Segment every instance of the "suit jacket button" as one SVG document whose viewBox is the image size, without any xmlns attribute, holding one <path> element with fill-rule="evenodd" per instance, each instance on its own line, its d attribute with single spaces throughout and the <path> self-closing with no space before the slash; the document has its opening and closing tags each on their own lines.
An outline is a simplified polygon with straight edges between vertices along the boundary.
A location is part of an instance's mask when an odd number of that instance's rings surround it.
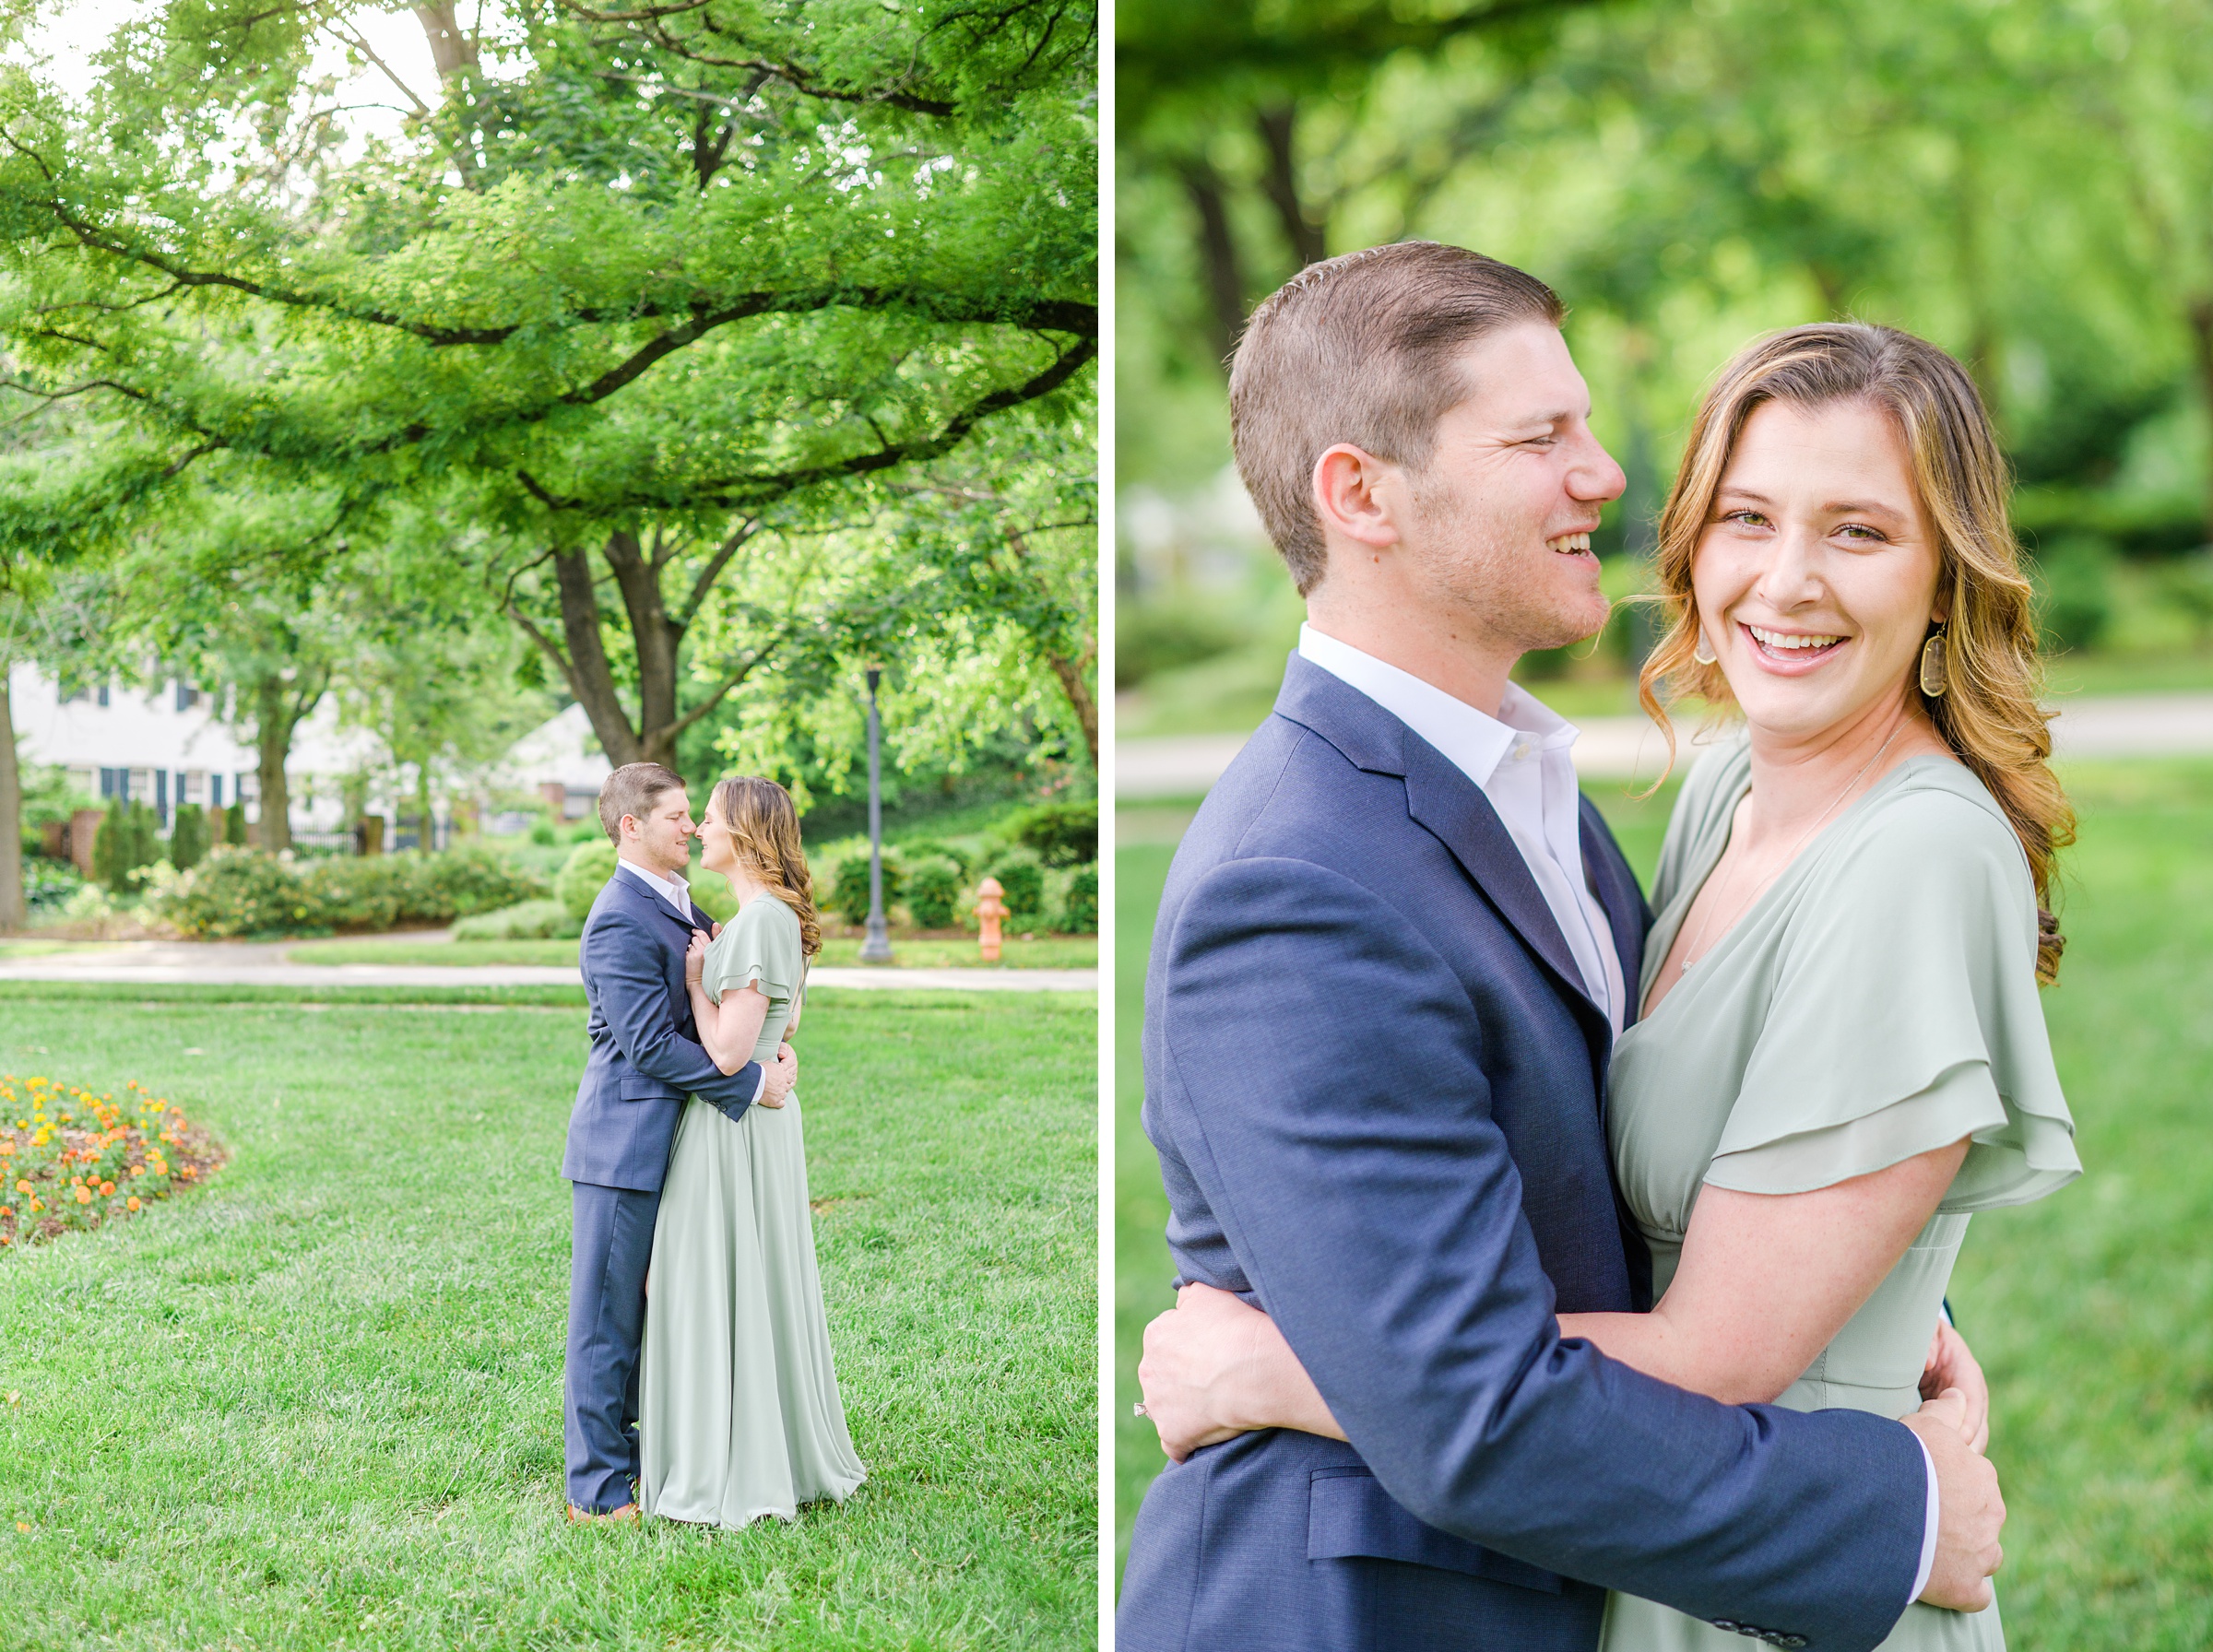
<svg viewBox="0 0 2213 1652">
<path fill-rule="evenodd" d="M 1724 1619 L 1710 1620 L 1712 1626 L 1727 1633 L 1738 1633 L 1740 1626 L 1736 1622 Z"/>
<path fill-rule="evenodd" d="M 1773 1644 L 1781 1647 L 1796 1649 L 1805 1647 L 1807 1644 L 1806 1637 L 1793 1634 L 1780 1634 L 1771 1637 Z"/>
</svg>

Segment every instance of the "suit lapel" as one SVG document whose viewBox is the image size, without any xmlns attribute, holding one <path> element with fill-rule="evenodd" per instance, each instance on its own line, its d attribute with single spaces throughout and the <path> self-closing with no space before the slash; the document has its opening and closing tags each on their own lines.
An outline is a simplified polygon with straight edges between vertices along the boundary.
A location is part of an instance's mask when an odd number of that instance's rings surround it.
<svg viewBox="0 0 2213 1652">
<path fill-rule="evenodd" d="M 1603 1051 L 1612 1035 L 1609 1019 L 1588 996 L 1580 970 L 1515 843 L 1486 796 L 1462 772 L 1380 705 L 1326 671 L 1294 655 L 1275 711 L 1328 740 L 1358 767 L 1399 776 L 1404 783 L 1410 817 L 1441 841 L 1492 906 L 1552 974 L 1584 1023 L 1595 1051 Z"/>
<path fill-rule="evenodd" d="M 1594 805 L 1585 796 L 1580 799 L 1580 835 L 1585 863 L 1608 921 L 1621 965 L 1627 997 L 1625 1023 L 1636 1021 L 1644 940 L 1651 915 L 1636 880 Z"/>
<path fill-rule="evenodd" d="M 692 927 L 708 928 L 707 923 L 703 920 L 694 924 L 677 913 L 669 901 L 657 894 L 635 877 L 619 869 L 616 874 L 617 881 L 629 891 L 633 900 L 649 907 L 668 922 L 678 926 L 688 937 Z"/>
</svg>

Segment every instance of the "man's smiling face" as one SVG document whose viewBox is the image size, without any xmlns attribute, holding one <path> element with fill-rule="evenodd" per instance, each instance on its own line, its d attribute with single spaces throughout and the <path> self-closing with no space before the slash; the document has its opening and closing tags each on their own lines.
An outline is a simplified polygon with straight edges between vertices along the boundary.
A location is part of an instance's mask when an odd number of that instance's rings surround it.
<svg viewBox="0 0 2213 1652">
<path fill-rule="evenodd" d="M 1589 429 L 1590 395 L 1558 329 L 1540 320 L 1509 324 L 1479 339 L 1460 355 L 1457 367 L 1472 394 L 1440 418 L 1427 465 L 1406 473 L 1414 509 L 1402 529 L 1414 576 L 1427 601 L 1464 614 L 1473 630 L 1521 652 L 1560 647 L 1591 636 L 1604 625 L 1611 605 L 1599 589 L 1599 564 L 1589 545 L 1603 505 L 1622 493 L 1626 478 Z"/>
</svg>

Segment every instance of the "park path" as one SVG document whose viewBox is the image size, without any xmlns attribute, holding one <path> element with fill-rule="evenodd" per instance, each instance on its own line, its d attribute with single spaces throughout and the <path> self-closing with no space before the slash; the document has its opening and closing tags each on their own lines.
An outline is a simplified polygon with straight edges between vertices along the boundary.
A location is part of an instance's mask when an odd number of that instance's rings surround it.
<svg viewBox="0 0 2213 1652">
<path fill-rule="evenodd" d="M 2064 703 L 2052 726 L 2056 755 L 2062 758 L 2114 758 L 2213 754 L 2213 692 L 2087 698 Z M 1249 737 L 1233 733 L 1127 740 L 1116 743 L 1116 798 L 1195 797 L 1211 787 Z M 1580 719 L 1574 754 L 1579 775 L 1585 780 L 1649 780 L 1660 773 L 1666 758 L 1665 742 L 1648 719 L 1638 715 Z"/>
<path fill-rule="evenodd" d="M 0 958 L 0 981 L 77 982 L 124 985 L 200 985 L 408 988 L 530 985 L 581 985 L 581 973 L 574 966 L 468 965 L 300 964 L 289 962 L 285 943 L 134 941 L 84 946 L 25 958 Z M 1097 990 L 1097 969 L 821 967 L 810 972 L 811 985 L 828 988 L 1043 992 Z"/>
</svg>

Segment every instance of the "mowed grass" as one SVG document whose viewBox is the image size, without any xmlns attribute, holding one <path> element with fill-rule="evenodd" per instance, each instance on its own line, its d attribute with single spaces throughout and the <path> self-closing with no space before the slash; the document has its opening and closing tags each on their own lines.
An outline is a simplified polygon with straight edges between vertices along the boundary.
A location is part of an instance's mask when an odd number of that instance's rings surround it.
<svg viewBox="0 0 2213 1652">
<path fill-rule="evenodd" d="M 2010 1514 L 2000 1586 L 2009 1644 L 2018 1652 L 2182 1652 L 2213 1644 L 2213 763 L 2072 764 L 2063 774 L 2081 813 L 2081 842 L 2066 856 L 2063 921 L 2069 941 L 2060 985 L 2042 995 L 2058 1065 L 2077 1124 L 2084 1180 L 2039 1204 L 1976 1217 L 1954 1277 L 1949 1298 L 1993 1384 L 1994 1445 Z M 1136 1120 L 1142 1082 L 1134 1067 L 1145 947 L 1172 846 L 1157 841 L 1120 848 L 1117 1144 L 1118 1354 L 1117 1564 L 1140 1498 L 1162 1460 L 1151 1431 L 1127 1414 L 1143 1322 L 1172 1304 L 1156 1162 Z M 1592 789 L 1642 876 L 1650 879 L 1671 796 L 1636 802 L 1611 787 Z"/>
<path fill-rule="evenodd" d="M 219 1132 L 235 1157 L 209 1186 L 113 1229 L 0 1257 L 0 1639 L 10 1646 L 176 1648 L 1084 1647 L 1095 1641 L 1095 999 L 1089 995 L 823 994 L 799 1041 L 817 1236 L 844 1402 L 870 1481 L 848 1503 L 734 1534 L 681 1528 L 571 1528 L 562 1518 L 562 1380 L 571 1214 L 558 1160 L 586 1042 L 575 1008 L 125 1001 L 0 997 L 0 1067 L 111 1089 L 137 1078 Z"/>
<path fill-rule="evenodd" d="M 579 944 L 575 939 L 446 940 L 404 933 L 391 936 L 343 938 L 293 943 L 286 951 L 290 962 L 318 965 L 360 964 L 467 966 L 531 965 L 575 968 Z M 893 936 L 893 968 L 1090 968 L 1098 965 L 1098 941 L 1096 936 L 1015 938 L 1003 942 L 999 964 L 985 964 L 975 938 Z M 832 966 L 858 965 L 861 941 L 849 937 L 828 937 L 816 963 Z"/>
</svg>

